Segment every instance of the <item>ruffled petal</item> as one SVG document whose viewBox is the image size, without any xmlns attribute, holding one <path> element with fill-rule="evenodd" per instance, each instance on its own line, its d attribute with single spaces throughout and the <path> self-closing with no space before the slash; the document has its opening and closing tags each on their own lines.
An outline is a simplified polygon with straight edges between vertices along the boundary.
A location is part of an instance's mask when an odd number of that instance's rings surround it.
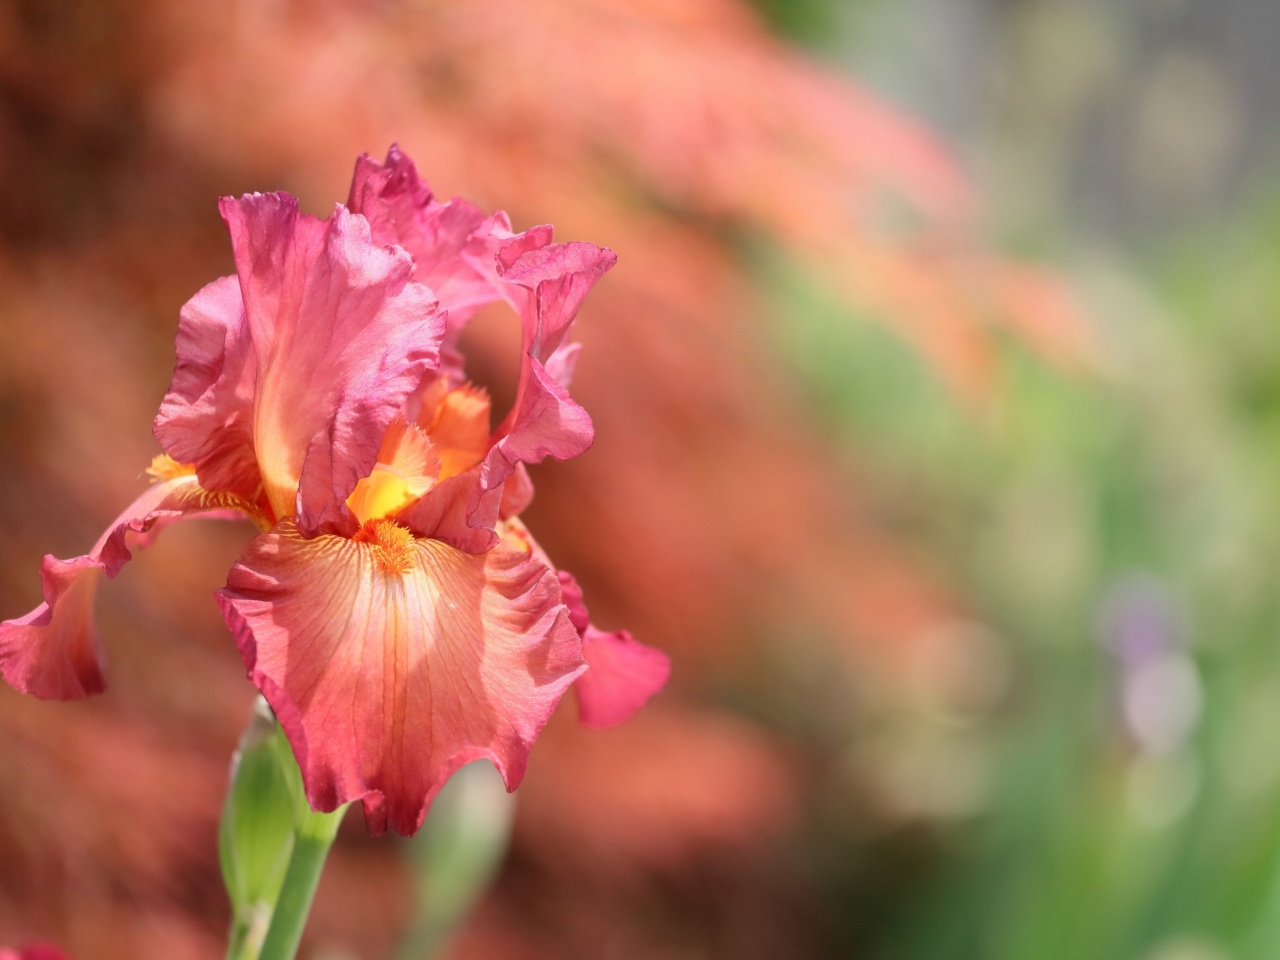
<svg viewBox="0 0 1280 960">
<path fill-rule="evenodd" d="M 482 492 L 503 486 L 513 474 L 518 463 L 538 463 L 549 455 L 562 460 L 574 458 L 589 449 L 594 439 L 594 427 L 589 415 L 545 369 L 539 361 L 527 358 L 527 373 L 522 382 L 520 395 L 508 421 L 499 431 L 500 437 L 491 447 L 484 461 L 480 479 Z"/>
<path fill-rule="evenodd" d="M 544 364 L 562 343 L 586 296 L 603 275 L 616 264 L 616 256 L 611 250 L 583 242 L 551 243 L 549 227 L 544 231 L 532 230 L 507 242 L 498 254 L 500 272 L 507 282 L 527 292 L 523 297 L 514 301 L 522 314 L 525 353 Z"/>
<path fill-rule="evenodd" d="M 568 609 L 571 621 L 580 634 L 585 633 L 590 624 L 589 613 L 585 604 L 584 595 L 574 576 L 566 571 L 557 571 L 558 578 L 561 584 L 563 601 Z M 542 555 L 541 547 L 537 545 L 536 550 Z"/>
<path fill-rule="evenodd" d="M 595 434 L 589 415 L 569 395 L 567 386 L 577 354 L 563 342 L 587 293 L 617 261 L 613 251 L 585 243 L 551 244 L 549 228 L 537 228 L 510 240 L 498 254 L 499 269 L 508 284 L 508 298 L 521 314 L 523 351 L 521 371 L 515 404 L 495 433 L 496 438 L 485 461 L 481 476 L 481 489 L 486 492 L 506 483 L 518 463 L 536 463 L 549 456 L 567 460 L 589 449 Z"/>
<path fill-rule="evenodd" d="M 289 522 L 252 541 L 218 597 L 253 680 L 273 707 L 289 738 L 302 769 L 309 800 L 320 811 L 362 798 L 371 831 L 390 828 L 407 836 L 418 830 L 431 798 L 458 766 L 482 757 L 493 761 L 511 790 L 521 781 L 531 745 L 564 691 L 584 669 L 580 640 L 563 606 L 556 577 L 530 554 L 501 545 L 482 555 L 469 555 L 436 540 L 415 539 L 404 527 L 385 521 L 365 526 L 356 539 L 324 535 L 306 541 Z"/>
<path fill-rule="evenodd" d="M 193 473 L 174 474 L 151 486 L 115 520 L 87 555 L 65 561 L 46 555 L 40 568 L 44 601 L 26 616 L 0 623 L 0 675 L 17 690 L 44 699 L 73 700 L 104 689 L 101 649 L 93 622 L 93 606 L 97 583 L 103 574 L 113 578 L 131 557 L 130 547 L 148 546 L 163 525 L 196 514 L 218 519 L 263 519 L 254 507 L 233 494 L 204 491 Z"/>
<path fill-rule="evenodd" d="M 594 729 L 603 729 L 624 722 L 648 702 L 668 682 L 671 666 L 669 658 L 662 651 L 637 642 L 628 631 L 603 632 L 591 625 L 581 590 L 574 577 L 565 571 L 558 571 L 563 598 L 572 622 L 582 635 L 584 652 L 589 668 L 575 683 L 581 723 Z"/>
<path fill-rule="evenodd" d="M 533 500 L 534 494 L 533 484 L 523 463 L 518 463 L 512 475 L 504 484 L 500 503 L 499 516 L 503 519 L 508 519 L 517 516 L 525 510 Z"/>
<path fill-rule="evenodd" d="M 548 374 L 558 383 L 567 390 L 570 386 L 581 349 L 581 344 L 577 342 L 567 342 L 560 345 L 551 355 L 545 364 Z"/>
<path fill-rule="evenodd" d="M 404 402 L 438 364 L 445 321 L 430 290 L 412 281 L 413 261 L 404 250 L 374 244 L 367 220 L 339 206 L 326 222 L 300 213 L 295 199 L 285 194 L 255 194 L 219 202 L 231 235 L 255 367 L 253 439 L 265 493 L 277 517 L 297 516 L 299 527 L 309 534 L 324 527 L 350 523 L 345 499 L 374 466 L 382 438 Z"/>
<path fill-rule="evenodd" d="M 42 561 L 40 571 L 44 601 L 26 616 L 0 623 L 0 675 L 17 690 L 43 699 L 72 700 L 102 691 L 104 687 L 102 655 L 93 621 L 93 606 L 97 583 L 104 568 L 102 563 L 85 556 L 65 562 L 47 554 Z"/>
<path fill-rule="evenodd" d="M 462 359 L 455 348 L 462 329 L 480 306 L 502 299 L 505 291 L 497 266 L 497 252 L 513 235 L 506 213 L 485 214 L 473 204 L 458 198 L 442 203 L 436 200 L 429 186 L 421 179 L 412 160 L 393 144 L 384 163 L 365 155 L 358 158 L 348 201 L 350 209 L 368 218 L 378 242 L 403 246 L 415 259 L 415 278 L 431 288 L 448 314 L 448 330 L 444 341 L 442 370 L 453 384 L 464 381 Z"/>
<path fill-rule="evenodd" d="M 522 324 L 522 362 L 515 404 L 492 436 L 472 500 L 471 526 L 482 527 L 492 504 L 491 492 L 506 485 L 520 464 L 537 462 L 550 455 L 565 460 L 586 451 L 594 437 L 588 414 L 570 398 L 567 389 L 580 348 L 565 339 L 586 294 L 617 259 L 612 251 L 585 243 L 555 244 L 550 226 L 538 226 L 515 236 L 504 214 L 485 219 L 477 209 L 461 201 L 438 203 L 410 160 L 393 145 L 384 164 L 364 156 L 358 161 L 349 203 L 368 217 L 379 240 L 402 244 L 415 257 L 415 277 L 431 286 L 450 313 L 442 354 L 441 381 L 446 388 L 463 384 L 462 360 L 454 351 L 461 327 L 478 306 L 502 297 L 516 309 Z M 532 490 L 526 478 L 517 478 L 501 511 L 508 517 L 529 501 Z"/>
<path fill-rule="evenodd" d="M 252 502 L 260 497 L 261 487 L 253 439 L 253 397 L 256 371 L 239 280 L 234 275 L 211 282 L 186 303 L 180 313 L 176 343 L 177 361 L 171 385 L 152 427 L 160 446 L 176 461 L 193 465 L 205 489 L 230 491 Z"/>
</svg>

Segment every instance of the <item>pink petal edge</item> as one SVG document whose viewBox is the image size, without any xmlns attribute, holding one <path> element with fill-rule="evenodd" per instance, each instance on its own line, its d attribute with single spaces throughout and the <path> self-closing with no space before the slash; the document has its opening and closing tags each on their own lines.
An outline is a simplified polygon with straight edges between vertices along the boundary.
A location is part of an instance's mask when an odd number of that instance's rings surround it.
<svg viewBox="0 0 1280 960">
<path fill-rule="evenodd" d="M 617 725 L 629 719 L 652 699 L 666 684 L 670 675 L 671 665 L 669 657 L 660 650 L 637 642 L 628 631 L 604 632 L 589 626 L 583 635 L 583 651 L 589 668 L 575 684 L 581 722 L 588 727 L 599 730 Z"/>
<path fill-rule="evenodd" d="M 66 561 L 47 555 L 40 566 L 44 602 L 23 617 L 0 623 L 0 676 L 18 691 L 43 699 L 74 700 L 105 689 L 102 652 L 93 620 L 93 607 L 97 584 L 102 574 L 113 578 L 131 557 L 130 547 L 147 547 L 162 527 L 177 520 L 196 515 L 217 519 L 243 519 L 251 515 L 230 496 L 209 494 L 201 488 L 195 476 L 185 475 L 153 484 L 112 523 L 88 554 Z"/>
<path fill-rule="evenodd" d="M 628 631 L 604 632 L 591 625 L 581 589 L 574 577 L 566 571 L 558 571 L 564 601 L 572 623 L 583 637 L 583 649 L 589 668 L 575 683 L 581 723 L 593 729 L 604 729 L 626 721 L 648 702 L 668 681 L 671 668 L 670 659 L 663 651 L 637 642 Z"/>
<path fill-rule="evenodd" d="M 564 461 L 584 453 L 594 441 L 594 428 L 587 412 L 569 396 L 567 385 L 578 353 L 566 345 L 564 352 L 558 354 L 586 295 L 617 260 L 613 251 L 586 243 L 552 243 L 550 227 L 539 227 L 512 238 L 498 253 L 499 270 L 508 284 L 508 299 L 521 315 L 523 355 L 515 405 L 495 432 L 497 438 L 483 465 L 479 495 L 505 484 L 519 463 L 537 463 L 549 455 Z"/>
<path fill-rule="evenodd" d="M 251 501 L 259 498 L 261 485 L 253 438 L 253 405 L 256 369 L 239 278 L 231 276 L 212 281 L 191 298 L 180 311 L 176 347 L 177 359 L 172 381 L 153 423 L 153 433 L 164 451 L 179 463 L 194 464 L 201 483 L 206 489 L 229 491 Z"/>
</svg>

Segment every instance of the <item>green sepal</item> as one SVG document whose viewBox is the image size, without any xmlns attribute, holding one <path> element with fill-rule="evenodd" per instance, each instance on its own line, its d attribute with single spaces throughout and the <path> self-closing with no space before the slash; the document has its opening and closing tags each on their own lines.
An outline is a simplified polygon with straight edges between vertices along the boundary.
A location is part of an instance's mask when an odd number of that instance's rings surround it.
<svg viewBox="0 0 1280 960">
<path fill-rule="evenodd" d="M 329 813 L 316 812 L 310 807 L 297 763 L 289 743 L 266 702 L 260 697 L 232 763 L 231 780 L 219 832 L 219 853 L 224 880 L 233 912 L 227 960 L 279 960 L 294 956 L 326 854 L 341 822 L 345 807 Z"/>
<path fill-rule="evenodd" d="M 232 762 L 230 783 L 219 830 L 219 852 L 223 877 L 232 908 L 232 947 L 227 956 L 255 958 L 265 937 L 294 848 L 297 826 L 294 778 L 301 782 L 290 748 L 265 702 L 259 698 L 251 723 L 246 730 Z"/>
</svg>

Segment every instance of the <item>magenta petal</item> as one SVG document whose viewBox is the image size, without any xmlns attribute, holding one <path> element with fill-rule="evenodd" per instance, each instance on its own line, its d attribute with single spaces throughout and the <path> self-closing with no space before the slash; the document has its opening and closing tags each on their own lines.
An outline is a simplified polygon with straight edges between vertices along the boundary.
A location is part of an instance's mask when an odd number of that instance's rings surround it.
<svg viewBox="0 0 1280 960">
<path fill-rule="evenodd" d="M 202 485 L 207 489 L 226 490 L 251 501 L 257 498 L 260 487 L 253 437 L 253 395 L 256 373 L 240 284 L 234 275 L 211 282 L 187 302 L 180 313 L 176 345 L 177 363 L 171 384 L 154 423 L 153 432 L 166 453 L 181 463 L 194 464 Z"/>
<path fill-rule="evenodd" d="M 566 389 L 570 387 L 573 376 L 581 349 L 581 344 L 577 342 L 561 344 L 551 355 L 546 362 L 545 366 L 548 373 L 556 382 Z"/>
<path fill-rule="evenodd" d="M 490 506 L 489 492 L 506 485 L 518 465 L 553 456 L 564 460 L 586 451 L 593 439 L 591 420 L 567 392 L 579 349 L 564 340 L 586 294 L 617 259 L 612 251 L 585 243 L 553 244 L 551 228 L 544 225 L 514 236 L 504 215 L 486 218 L 476 208 L 462 201 L 439 204 L 409 158 L 393 145 L 384 164 L 364 156 L 358 161 L 349 202 L 353 208 L 366 214 L 379 240 L 400 243 L 415 256 L 415 277 L 431 286 L 450 313 L 440 370 L 450 383 L 462 382 L 462 360 L 454 351 L 461 326 L 477 306 L 503 296 L 521 317 L 523 355 L 516 402 L 494 435 L 494 444 L 484 464 L 468 523 L 479 528 Z M 501 509 L 503 517 L 512 515 L 528 500 L 532 488 L 518 477 Z"/>
<path fill-rule="evenodd" d="M 413 161 L 393 144 L 384 163 L 363 155 L 357 162 L 348 204 L 351 210 L 368 217 L 378 242 L 403 246 L 415 260 L 415 279 L 431 288 L 450 317 L 446 350 L 454 345 L 462 327 L 480 306 L 501 299 L 505 290 L 497 268 L 497 251 L 513 236 L 507 216 L 500 212 L 487 217 L 479 208 L 461 198 L 440 203 L 419 175 Z"/>
<path fill-rule="evenodd" d="M 603 729 L 627 720 L 653 697 L 668 681 L 671 661 L 663 651 L 638 643 L 628 631 L 604 632 L 591 626 L 582 591 L 575 578 L 566 571 L 558 571 L 563 600 L 573 624 L 583 637 L 583 648 L 590 669 L 575 683 L 582 724 L 595 729 Z"/>
<path fill-rule="evenodd" d="M 549 455 L 562 460 L 577 456 L 589 448 L 594 438 L 594 429 L 589 415 L 545 369 L 539 361 L 533 360 L 530 365 L 530 376 L 509 434 L 498 441 L 505 454 L 525 463 L 537 463 Z"/>
<path fill-rule="evenodd" d="M 670 674 L 670 660 L 662 651 L 639 643 L 626 631 L 606 633 L 589 626 L 583 636 L 583 650 L 590 669 L 575 682 L 581 722 L 592 729 L 602 729 L 624 722 L 648 702 L 666 683 Z"/>
<path fill-rule="evenodd" d="M 483 464 L 481 475 L 481 489 L 487 491 L 501 486 L 510 478 L 519 463 L 536 463 L 549 456 L 566 461 L 588 450 L 594 439 L 594 427 L 587 412 L 569 396 L 567 390 L 554 380 L 538 360 L 527 360 L 528 373 L 510 425 L 490 450 Z"/>
<path fill-rule="evenodd" d="M 101 651 L 93 621 L 94 596 L 100 576 L 114 577 L 130 558 L 130 547 L 147 546 L 163 525 L 196 514 L 219 519 L 242 519 L 253 514 L 249 506 L 228 495 L 212 495 L 202 489 L 194 475 L 183 475 L 152 485 L 113 522 L 88 554 L 65 562 L 47 555 L 40 566 L 44 602 L 24 617 L 0 623 L 0 675 L 17 690 L 44 699 L 74 700 L 104 689 Z"/>
<path fill-rule="evenodd" d="M 277 517 L 297 515 L 300 528 L 308 533 L 349 522 L 344 501 L 359 480 L 373 468 L 383 434 L 402 405 L 437 365 L 445 321 L 429 288 L 412 281 L 413 261 L 402 249 L 374 244 L 368 221 L 340 206 L 326 222 L 300 213 L 295 199 L 285 194 L 252 194 L 237 200 L 225 198 L 219 204 L 231 234 L 255 365 L 253 436 L 264 488 Z"/>
<path fill-rule="evenodd" d="M 583 242 L 551 243 L 531 249 L 518 237 L 508 242 L 499 255 L 503 277 L 507 282 L 530 291 L 533 300 L 523 308 L 525 351 L 535 359 L 544 363 L 561 344 L 586 296 L 603 275 L 616 264 L 616 255 L 610 250 Z"/>
<path fill-rule="evenodd" d="M 496 254 L 513 236 L 507 216 L 500 212 L 487 217 L 479 208 L 460 198 L 440 204 L 420 177 L 412 160 L 393 144 L 384 164 L 364 155 L 357 162 L 349 199 L 349 208 L 368 217 L 378 242 L 401 245 L 414 257 L 415 279 L 431 287 L 447 314 L 447 328 L 441 350 L 441 371 L 452 384 L 464 382 L 463 358 L 456 347 L 463 328 L 479 307 L 507 296 L 511 288 L 500 277 Z"/>
<path fill-rule="evenodd" d="M 529 749 L 564 691 L 584 669 L 580 639 L 567 617 L 554 574 L 529 554 L 501 544 L 483 555 L 466 554 L 436 540 L 413 539 L 404 529 L 385 521 L 374 539 L 364 542 L 325 534 L 305 541 L 289 522 L 252 541 L 218 596 L 252 679 L 276 712 L 300 763 L 309 800 L 315 809 L 328 810 L 361 798 L 372 831 L 390 828 L 407 836 L 418 830 L 431 798 L 460 765 L 483 757 L 493 761 L 512 790 L 523 777 Z"/>
<path fill-rule="evenodd" d="M 499 511 L 499 515 L 503 520 L 517 516 L 525 510 L 533 500 L 534 488 L 524 463 L 518 463 L 513 473 L 503 485 Z"/>
<path fill-rule="evenodd" d="M 86 556 L 65 561 L 46 555 L 41 564 L 41 578 L 44 601 L 26 616 L 0 623 L 0 675 L 17 690 L 43 699 L 72 700 L 102 691 L 105 687 L 101 650 L 93 620 L 94 599 L 103 564 Z"/>
<path fill-rule="evenodd" d="M 499 541 L 495 528 L 498 521 L 502 493 L 500 489 L 484 492 L 478 488 L 479 467 L 474 467 L 440 483 L 395 518 L 419 536 L 439 540 L 467 553 L 485 553 Z"/>
<path fill-rule="evenodd" d="M 574 576 L 566 571 L 561 570 L 556 573 L 561 584 L 563 601 L 568 609 L 571 621 L 580 634 L 585 634 L 589 626 L 589 615 L 581 588 Z"/>
<path fill-rule="evenodd" d="M 549 456 L 567 460 L 589 449 L 595 435 L 589 416 L 569 395 L 566 387 L 577 353 L 570 349 L 556 356 L 586 294 L 617 259 L 611 251 L 587 243 L 551 244 L 549 228 L 537 228 L 510 240 L 499 253 L 499 265 L 504 278 L 510 285 L 508 297 L 521 314 L 523 353 L 516 403 L 495 433 L 496 440 L 482 467 L 481 491 L 489 491 L 505 483 L 519 463 L 535 463 Z M 543 362 L 551 363 L 556 373 L 549 372 Z"/>
</svg>

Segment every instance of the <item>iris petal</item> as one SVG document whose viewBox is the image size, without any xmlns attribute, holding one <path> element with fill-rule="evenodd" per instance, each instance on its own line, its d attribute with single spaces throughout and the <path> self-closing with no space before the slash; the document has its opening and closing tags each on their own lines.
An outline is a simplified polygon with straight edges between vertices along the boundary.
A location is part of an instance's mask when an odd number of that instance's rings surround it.
<svg viewBox="0 0 1280 960">
<path fill-rule="evenodd" d="M 325 222 L 298 212 L 297 200 L 285 194 L 254 195 L 219 204 L 230 231 L 257 365 L 254 437 L 264 487 L 278 518 L 297 514 L 301 527 L 308 533 L 346 519 L 345 499 L 374 467 L 382 438 L 404 402 L 438 363 L 444 320 L 429 289 L 411 281 L 413 262 L 405 251 L 373 243 L 367 221 L 339 206 Z"/>
<path fill-rule="evenodd" d="M 285 194 L 253 194 L 237 199 L 224 198 L 219 205 L 231 235 L 238 275 L 212 283 L 189 302 L 181 314 L 176 373 L 155 425 L 156 437 L 172 456 L 195 465 L 204 481 L 249 497 L 261 486 L 277 519 L 296 515 L 307 533 L 348 522 L 345 499 L 374 467 L 382 437 L 405 401 L 437 366 L 446 322 L 429 288 L 412 281 L 414 262 L 404 250 L 374 242 L 368 221 L 340 206 L 326 221 L 300 213 L 296 199 Z"/>
<path fill-rule="evenodd" d="M 218 596 L 252 678 L 278 715 L 298 757 L 310 801 L 316 809 L 329 810 L 361 798 L 371 830 L 413 834 L 420 825 L 431 798 L 459 765 L 484 757 L 495 763 L 511 790 L 521 781 L 531 745 L 565 690 L 584 669 L 580 639 L 564 608 L 555 575 L 535 557 L 501 544 L 481 556 L 464 553 L 437 540 L 419 539 L 389 520 L 364 527 L 356 539 L 325 535 L 307 540 L 288 522 L 252 541 Z"/>
<path fill-rule="evenodd" d="M 153 431 L 162 448 L 179 463 L 193 464 L 205 488 L 230 491 L 252 501 L 262 488 L 253 441 L 253 395 L 256 373 L 241 289 L 237 277 L 222 277 L 204 287 L 184 305 L 180 313 L 176 344 L 177 360 L 172 382 L 153 424 Z"/>
<path fill-rule="evenodd" d="M 93 607 L 97 584 L 103 574 L 113 578 L 131 557 L 130 547 L 148 546 L 163 525 L 195 515 L 219 519 L 263 519 L 253 507 L 234 495 L 204 491 L 193 473 L 170 470 L 167 478 L 151 486 L 111 524 L 89 553 L 66 562 L 47 555 L 40 566 L 44 601 L 24 617 L 0 623 L 0 675 L 17 690 L 44 699 L 77 699 L 104 689 L 101 649 L 93 622 Z"/>
<path fill-rule="evenodd" d="M 431 288 L 449 317 L 443 349 L 442 373 L 454 384 L 465 380 L 457 341 L 463 328 L 480 306 L 503 299 L 506 286 L 497 272 L 497 252 L 513 235 L 508 217 L 501 212 L 486 216 L 479 208 L 462 198 L 439 202 L 419 175 L 412 160 L 393 145 L 383 163 L 365 155 L 357 161 L 347 207 L 369 219 L 376 242 L 402 245 L 415 259 L 415 279 Z"/>
<path fill-rule="evenodd" d="M 575 683 L 581 723 L 594 729 L 603 729 L 626 721 L 650 700 L 666 683 L 670 674 L 670 660 L 661 650 L 636 642 L 628 631 L 603 632 L 589 626 L 583 635 L 583 650 L 590 669 Z"/>
<path fill-rule="evenodd" d="M 627 720 L 649 701 L 668 681 L 671 667 L 669 658 L 661 650 L 636 642 L 628 631 L 604 632 L 591 625 L 581 589 L 572 575 L 565 571 L 558 571 L 563 598 L 573 624 L 583 637 L 583 649 L 589 668 L 575 684 L 582 724 L 595 729 L 611 727 Z M 535 545 L 535 552 L 541 555 L 541 550 Z"/>
</svg>

